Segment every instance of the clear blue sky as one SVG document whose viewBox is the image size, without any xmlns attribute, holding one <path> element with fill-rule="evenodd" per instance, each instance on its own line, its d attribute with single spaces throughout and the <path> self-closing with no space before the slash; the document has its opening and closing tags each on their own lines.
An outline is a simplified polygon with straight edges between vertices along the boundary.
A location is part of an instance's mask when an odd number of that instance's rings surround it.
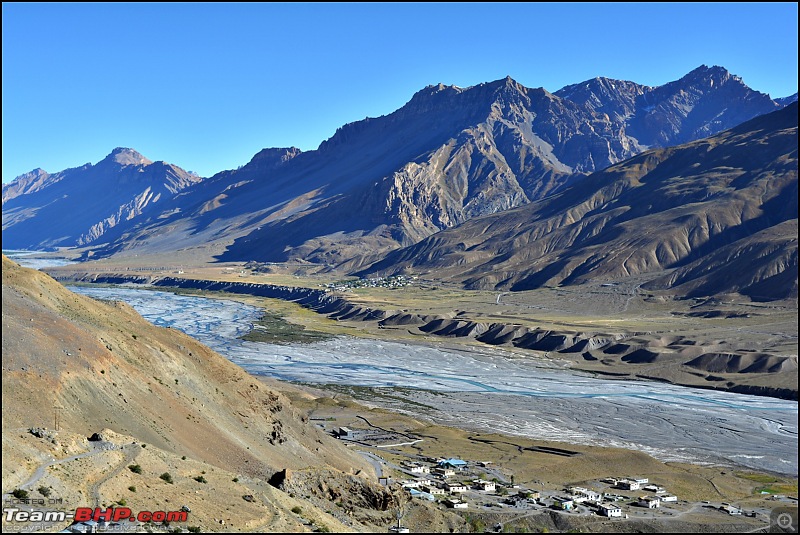
<svg viewBox="0 0 800 535">
<path fill-rule="evenodd" d="M 779 98 L 797 92 L 798 7 L 796 3 L 648 4 L 472 4 L 389 3 L 385 4 L 134 4 L 4 3 L 2 7 L 2 145 L 3 183 L 38 166 L 53 172 L 103 159 L 116 146 L 132 147 L 153 160 L 165 160 L 205 176 L 244 164 L 262 147 L 287 146 L 313 150 L 345 123 L 393 112 L 424 86 L 439 83 L 467 86 L 510 76 L 526 86 L 553 90 L 600 75 L 655 86 L 677 79 L 702 64 L 719 65 L 742 77 L 747 86 Z"/>
</svg>

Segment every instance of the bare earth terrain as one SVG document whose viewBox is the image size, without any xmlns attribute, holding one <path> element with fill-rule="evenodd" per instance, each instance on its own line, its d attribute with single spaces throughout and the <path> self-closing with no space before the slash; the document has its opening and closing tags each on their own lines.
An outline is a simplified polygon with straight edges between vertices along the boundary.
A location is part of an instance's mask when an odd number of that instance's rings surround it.
<svg viewBox="0 0 800 535">
<path fill-rule="evenodd" d="M 738 296 L 712 302 L 676 300 L 639 289 L 639 284 L 570 288 L 546 288 L 529 292 L 505 293 L 470 291 L 447 287 L 433 281 L 416 281 L 399 288 L 369 287 L 336 290 L 338 294 L 359 305 L 423 316 L 437 316 L 488 323 L 499 322 L 560 331 L 618 334 L 659 354 L 654 362 L 633 362 L 611 357 L 590 361 L 577 354 L 529 350 L 504 344 L 503 349 L 520 356 L 533 355 L 582 370 L 619 374 L 620 378 L 652 375 L 680 384 L 713 385 L 707 375 L 728 376 L 740 384 L 797 388 L 796 369 L 775 373 L 714 372 L 677 365 L 677 371 L 669 364 L 694 355 L 676 350 L 675 340 L 689 340 L 685 347 L 720 352 L 750 350 L 797 358 L 797 303 L 753 303 Z M 648 475 L 684 501 L 735 502 L 743 507 L 761 511 L 758 519 L 734 518 L 711 509 L 687 504 L 657 518 L 643 519 L 648 525 L 676 531 L 742 531 L 766 526 L 768 511 L 784 504 L 761 496 L 761 491 L 773 484 L 775 492 L 796 496 L 797 479 L 745 471 L 657 461 L 650 456 L 612 448 L 594 448 L 441 427 L 428 421 L 354 403 L 341 389 L 323 390 L 298 387 L 259 378 L 286 396 L 326 433 L 341 426 L 364 427 L 363 417 L 372 424 L 423 438 L 413 445 L 392 448 L 392 453 L 368 447 L 360 449 L 380 456 L 385 472 L 401 478 L 404 472 L 391 468 L 408 459 L 456 456 L 474 461 L 492 461 L 497 468 L 496 476 L 534 489 L 555 490 L 567 485 L 599 486 L 599 479 L 613 475 Z M 431 344 L 437 346 L 488 347 L 473 337 L 449 337 L 423 332 L 414 325 L 380 325 L 374 321 L 337 321 L 288 301 L 228 294 L 224 296 L 262 307 L 292 323 L 320 333 Z M 292 275 L 254 273 L 242 264 L 215 265 L 191 268 L 183 262 L 147 260 L 129 266 L 100 262 L 52 269 L 53 275 L 97 273 L 144 274 L 151 276 L 180 276 L 197 279 L 241 281 L 315 288 L 335 281 L 321 277 L 300 279 Z M 595 518 L 588 524 L 553 511 L 532 515 L 530 511 L 498 519 L 487 509 L 480 511 L 481 522 L 507 522 L 518 529 L 583 530 L 619 531 L 623 526 Z M 462 524 L 434 514 L 409 512 L 403 522 L 416 530 L 442 528 L 466 530 L 475 528 L 462 513 Z M 541 447 L 566 448 L 579 454 L 572 457 L 541 452 Z M 350 392 L 367 400 L 369 392 Z"/>
<path fill-rule="evenodd" d="M 287 315 L 288 320 L 325 332 L 399 340 L 418 340 L 437 343 L 450 340 L 459 344 L 500 345 L 509 351 L 566 360 L 572 368 L 613 376 L 649 378 L 678 384 L 797 399 L 797 300 L 757 302 L 735 293 L 715 298 L 679 299 L 665 292 L 641 290 L 648 277 L 631 277 L 616 283 L 589 283 L 575 287 L 551 287 L 521 292 L 495 292 L 463 289 L 434 280 L 414 280 L 401 287 L 342 287 L 328 292 L 358 307 L 385 312 L 384 321 L 350 321 L 340 313 L 335 323 L 322 316 L 269 299 L 270 307 Z M 51 269 L 55 277 L 81 277 L 88 280 L 103 273 L 158 279 L 165 276 L 316 289 L 336 282 L 331 276 L 311 275 L 301 278 L 286 272 L 296 270 L 296 266 L 270 266 L 271 273 L 255 272 L 241 263 L 188 267 L 188 262 L 132 258 L 130 267 L 110 260 Z"/>
</svg>

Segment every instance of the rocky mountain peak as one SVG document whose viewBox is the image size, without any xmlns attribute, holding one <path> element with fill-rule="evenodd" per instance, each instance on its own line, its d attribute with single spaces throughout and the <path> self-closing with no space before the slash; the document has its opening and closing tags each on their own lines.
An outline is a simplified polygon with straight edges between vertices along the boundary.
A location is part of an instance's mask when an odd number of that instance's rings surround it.
<svg viewBox="0 0 800 535">
<path fill-rule="evenodd" d="M 439 83 L 435 85 L 429 85 L 415 93 L 410 100 L 404 107 L 410 109 L 428 109 L 432 103 L 437 102 L 445 98 L 457 95 L 464 89 L 454 85 L 447 85 Z"/>
<path fill-rule="evenodd" d="M 112 163 L 112 162 L 121 165 L 149 165 L 153 162 L 145 157 L 134 149 L 122 147 L 117 147 L 101 162 Z"/>
<path fill-rule="evenodd" d="M 18 176 L 14 180 L 7 184 L 3 184 L 2 191 L 2 202 L 4 203 L 8 200 L 26 193 L 31 193 L 45 186 L 50 175 L 44 170 L 40 168 L 36 169 Z"/>
<path fill-rule="evenodd" d="M 567 86 L 557 91 L 555 95 L 563 99 L 586 106 L 597 113 L 605 113 L 611 117 L 615 117 L 619 120 L 623 120 L 634 113 L 636 108 L 636 99 L 647 92 L 652 91 L 651 87 L 638 84 L 634 82 L 602 77 L 596 77 L 580 83 Z"/>
<path fill-rule="evenodd" d="M 258 170 L 263 171 L 275 168 L 291 160 L 297 156 L 302 152 L 299 148 L 293 147 L 287 148 L 264 148 L 255 155 L 247 165 L 249 167 L 257 168 Z"/>
<path fill-rule="evenodd" d="M 28 180 L 35 179 L 49 175 L 46 171 L 40 168 L 36 168 L 15 178 L 14 180 Z"/>
<path fill-rule="evenodd" d="M 518 93 L 523 95 L 527 95 L 528 89 L 524 86 L 509 76 L 507 76 L 499 81 L 498 86 L 499 84 L 498 91 L 508 94 Z"/>
<path fill-rule="evenodd" d="M 695 85 L 706 86 L 710 88 L 716 84 L 721 85 L 732 80 L 744 86 L 742 79 L 739 76 L 733 75 L 725 68 L 718 66 L 709 67 L 705 65 L 702 65 L 686 75 L 677 82 L 678 84 L 685 83 Z"/>
</svg>

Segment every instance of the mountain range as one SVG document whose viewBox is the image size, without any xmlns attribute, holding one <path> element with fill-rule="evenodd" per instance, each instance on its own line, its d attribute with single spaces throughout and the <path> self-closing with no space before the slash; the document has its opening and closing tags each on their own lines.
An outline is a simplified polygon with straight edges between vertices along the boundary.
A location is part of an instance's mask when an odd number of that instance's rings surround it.
<svg viewBox="0 0 800 535">
<path fill-rule="evenodd" d="M 518 208 L 471 220 L 392 253 L 362 274 L 435 273 L 437 278 L 459 282 L 467 288 L 521 290 L 599 280 L 613 281 L 636 275 L 665 273 L 644 285 L 651 289 L 674 289 L 684 296 L 702 296 L 736 292 L 761 300 L 797 297 L 797 230 L 798 226 L 797 155 L 797 102 L 780 111 L 761 116 L 715 136 L 670 148 L 652 150 L 593 174 L 561 192 Z"/>
<path fill-rule="evenodd" d="M 702 139 L 786 106 L 793 97 L 777 100 L 751 89 L 724 68 L 701 66 L 675 82 L 656 87 L 599 77 L 551 93 L 541 88 L 526 88 L 510 78 L 465 88 L 440 84 L 424 88 L 395 113 L 345 125 L 315 151 L 303 152 L 295 148 L 264 149 L 244 166 L 202 180 L 164 162 L 151 163 L 130 149 L 117 149 L 101 163 L 50 175 L 38 169 L 3 187 L 3 239 L 5 248 L 83 247 L 92 257 L 190 250 L 225 261 L 291 262 L 345 272 L 412 269 L 407 255 L 438 242 L 439 233 L 487 216 L 495 220 L 518 217 L 520 208 L 553 198 L 547 205 L 578 214 L 583 210 L 568 203 L 612 201 L 608 192 L 589 202 L 576 191 L 591 196 L 603 180 L 610 181 L 613 167 L 645 151 L 664 149 Z M 549 267 L 546 274 L 452 277 L 470 287 L 525 288 L 543 284 L 576 282 L 587 276 L 622 276 L 643 270 L 627 263 L 625 269 L 589 268 L 595 264 L 612 264 L 588 252 L 582 269 Z M 672 251 L 646 263 L 646 271 L 671 267 L 699 256 Z M 670 160 L 661 170 L 685 176 L 683 168 L 666 151 L 642 161 Z M 533 250 L 520 242 L 518 256 L 532 260 Z M 615 226 L 616 231 L 632 233 L 639 229 Z M 640 211 L 649 205 L 626 199 Z M 550 225 L 571 224 L 576 221 L 565 218 Z M 678 275 L 668 286 L 686 284 Z M 451 258 L 444 249 L 434 258 Z M 637 187 L 631 197 L 644 193 Z M 745 140 L 757 144 L 756 135 Z"/>
<path fill-rule="evenodd" d="M 84 246 L 102 240 L 110 228 L 133 224 L 141 218 L 154 213 L 170 199 L 189 186 L 200 182 L 201 178 L 174 165 L 163 162 L 153 162 L 132 149 L 116 148 L 104 159 L 95 165 L 89 164 L 51 174 L 41 169 L 36 169 L 17 178 L 2 188 L 3 218 L 3 237 L 6 248 L 39 248 Z"/>
</svg>

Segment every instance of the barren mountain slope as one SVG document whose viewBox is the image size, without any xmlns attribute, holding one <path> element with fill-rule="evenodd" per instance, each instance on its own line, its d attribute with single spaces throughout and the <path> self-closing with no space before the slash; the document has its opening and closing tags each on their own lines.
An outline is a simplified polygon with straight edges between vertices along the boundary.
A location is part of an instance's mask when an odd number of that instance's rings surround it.
<svg viewBox="0 0 800 535">
<path fill-rule="evenodd" d="M 188 187 L 201 181 L 201 178 L 167 162 L 153 162 L 131 149 L 117 148 L 103 160 L 94 165 L 89 164 L 51 174 L 39 169 L 26 174 L 3 186 L 3 242 L 5 248 L 26 249 L 38 249 L 61 246 L 82 246 L 93 242 L 118 225 L 125 226 L 150 213 L 158 212 L 172 197 Z"/>
<path fill-rule="evenodd" d="M 78 244 L 92 246 L 94 257 L 184 251 L 224 260 L 297 261 L 323 269 L 355 270 L 382 258 L 388 252 L 474 218 L 537 201 L 590 173 L 607 167 L 643 151 L 713 134 L 747 119 L 780 108 L 779 103 L 750 88 L 723 68 L 702 66 L 676 81 L 657 88 L 600 78 L 565 88 L 553 94 L 541 88 L 527 88 L 509 78 L 465 88 L 436 84 L 418 91 L 405 106 L 390 114 L 346 124 L 316 150 L 301 153 L 298 149 L 265 149 L 240 169 L 222 172 L 180 192 L 147 213 L 82 237 Z M 34 172 L 18 190 L 34 192 L 41 180 Z M 37 238 L 40 244 L 66 243 L 67 237 Z M 27 228 L 4 225 L 4 233 L 14 237 Z"/>
<path fill-rule="evenodd" d="M 270 525 L 274 529 L 299 529 L 302 519 L 288 510 L 298 505 L 325 524 L 343 530 L 389 525 L 398 500 L 404 499 L 364 480 L 375 475 L 369 464 L 309 423 L 305 416 L 296 412 L 285 397 L 272 391 L 228 361 L 177 330 L 154 327 L 124 303 L 104 303 L 72 293 L 43 273 L 20 267 L 3 256 L 2 418 L 3 436 L 3 488 L 5 493 L 27 481 L 36 468 L 55 458 L 87 452 L 91 455 L 47 473 L 45 480 L 74 506 L 109 503 L 123 496 L 132 507 L 168 510 L 190 502 L 194 520 L 211 523 L 212 518 L 232 518 L 231 508 L 243 509 L 236 530 Z M 357 511 L 348 525 L 323 512 L 339 499 Z M 310 498 L 319 495 L 315 505 L 293 499 L 267 483 L 271 478 L 274 485 L 305 489 Z M 328 490 L 305 488 L 325 473 Z M 93 450 L 86 438 L 98 432 L 102 448 Z M 157 476 L 169 471 L 176 481 L 170 486 Z M 130 464 L 140 464 L 144 471 L 140 476 L 125 468 Z M 57 412 L 60 430 L 52 434 Z M 254 501 L 242 501 L 242 495 L 255 495 Z M 33 435 L 30 428 L 51 428 Z M 138 483 L 138 492 L 125 489 Z M 206 473 L 207 484 L 196 479 Z"/>
<path fill-rule="evenodd" d="M 413 246 L 395 252 L 363 273 L 417 273 L 462 283 L 468 288 L 525 290 L 550 285 L 578 284 L 590 280 L 617 280 L 633 275 L 680 268 L 672 277 L 659 280 L 659 287 L 681 286 L 696 293 L 702 286 L 712 293 L 739 291 L 758 299 L 797 297 L 797 103 L 782 110 L 763 116 L 714 137 L 673 148 L 650 151 L 588 177 L 567 190 L 548 199 L 516 209 L 469 221 L 460 226 L 437 234 Z M 736 277 L 715 277 L 725 270 L 738 273 Z"/>
</svg>

